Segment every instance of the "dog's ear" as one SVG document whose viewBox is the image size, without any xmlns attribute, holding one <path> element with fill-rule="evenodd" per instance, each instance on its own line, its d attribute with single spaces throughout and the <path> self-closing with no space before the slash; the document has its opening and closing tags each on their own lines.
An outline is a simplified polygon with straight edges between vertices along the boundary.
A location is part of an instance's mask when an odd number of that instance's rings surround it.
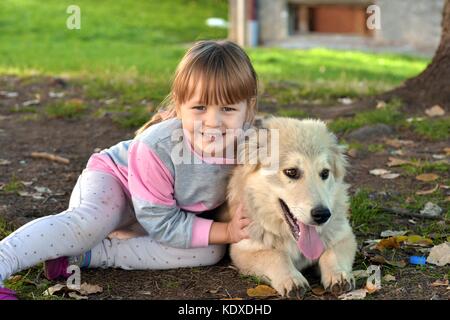
<svg viewBox="0 0 450 320">
<path fill-rule="evenodd" d="M 333 138 L 334 142 L 331 147 L 332 159 L 332 170 L 336 180 L 338 181 L 342 181 L 346 173 L 346 168 L 348 165 L 347 157 L 346 157 L 345 153 L 347 149 L 347 146 L 343 145 L 339 145 L 337 142 L 337 138 L 333 135 L 334 139 Z"/>
</svg>

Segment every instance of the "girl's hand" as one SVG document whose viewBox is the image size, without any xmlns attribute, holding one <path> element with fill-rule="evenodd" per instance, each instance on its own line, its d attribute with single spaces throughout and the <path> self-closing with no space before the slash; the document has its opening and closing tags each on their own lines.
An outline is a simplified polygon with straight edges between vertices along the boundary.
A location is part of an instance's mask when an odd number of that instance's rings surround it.
<svg viewBox="0 0 450 320">
<path fill-rule="evenodd" d="M 231 221 L 227 223 L 227 232 L 229 243 L 236 243 L 243 239 L 248 239 L 249 237 L 248 231 L 246 227 L 250 224 L 251 220 L 245 215 L 244 209 L 242 203 L 240 203 L 234 215 L 233 216 Z"/>
</svg>

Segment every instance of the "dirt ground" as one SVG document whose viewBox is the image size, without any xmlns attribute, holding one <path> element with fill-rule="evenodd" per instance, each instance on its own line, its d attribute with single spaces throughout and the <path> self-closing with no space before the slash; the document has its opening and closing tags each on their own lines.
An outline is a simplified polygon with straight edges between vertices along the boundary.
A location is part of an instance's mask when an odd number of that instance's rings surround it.
<svg viewBox="0 0 450 320">
<path fill-rule="evenodd" d="M 24 190 L 32 192 L 35 186 L 48 187 L 54 194 L 38 200 L 13 193 L 0 192 L 0 214 L 14 229 L 36 218 L 61 212 L 67 208 L 71 192 L 78 176 L 84 168 L 89 157 L 96 148 L 106 148 L 120 141 L 132 138 L 134 129 L 123 129 L 114 124 L 108 115 L 102 118 L 97 118 L 87 115 L 75 120 L 40 117 L 24 119 L 25 112 L 12 112 L 11 108 L 33 98 L 37 92 L 42 100 L 36 108 L 42 108 L 49 100 L 48 93 L 53 90 L 66 91 L 65 99 L 79 96 L 81 88 L 53 79 L 46 79 L 37 83 L 25 84 L 13 77 L 5 77 L 0 80 L 2 90 L 12 90 L 19 93 L 18 97 L 8 98 L 0 96 L 0 158 L 11 162 L 7 165 L 0 165 L 0 183 L 6 184 L 15 177 L 22 181 L 33 181 Z M 103 294 L 91 295 L 89 299 L 208 299 L 237 298 L 250 299 L 245 291 L 257 284 L 250 278 L 240 276 L 232 266 L 229 258 L 225 257 L 218 265 L 208 267 L 161 271 L 128 271 L 115 269 L 107 270 L 82 270 L 82 282 L 97 284 L 104 288 Z M 439 279 L 445 279 L 450 273 L 450 268 L 433 266 L 419 267 L 408 265 L 403 268 L 382 267 L 383 276 L 387 271 L 396 277 L 396 281 L 383 284 L 382 289 L 366 298 L 371 299 L 450 299 L 449 290 L 444 286 L 435 287 L 430 284 Z M 351 185 L 352 194 L 359 188 L 368 188 L 393 194 L 411 194 L 418 190 L 426 189 L 430 185 L 415 180 L 410 175 L 391 180 L 384 180 L 369 174 L 369 170 L 383 166 L 390 155 L 386 149 L 376 152 L 358 151 L 353 157 L 349 157 L 350 165 L 346 179 Z M 431 142 L 409 131 L 396 131 L 390 138 L 414 140 L 415 144 L 409 147 L 405 156 L 429 160 L 432 154 L 442 153 L 443 148 L 448 146 L 448 141 Z M 412 224 L 407 217 L 392 215 L 391 221 L 386 223 L 380 222 L 379 231 L 407 225 L 410 230 L 431 222 L 416 218 L 416 224 Z M 40 159 L 35 159 L 30 156 L 33 151 L 53 153 L 71 160 L 66 164 Z M 360 248 L 364 240 L 379 238 L 379 233 L 355 230 Z M 372 264 L 361 250 L 357 254 L 355 269 Z M 331 294 L 315 294 L 309 291 L 303 299 L 337 299 Z M 306 272 L 311 284 L 318 284 L 318 277 L 311 272 Z M 381 143 L 381 136 L 365 143 Z M 318 115 L 331 114 L 319 109 Z M 261 111 L 270 111 L 261 106 Z M 448 210 L 448 203 L 443 211 Z"/>
</svg>

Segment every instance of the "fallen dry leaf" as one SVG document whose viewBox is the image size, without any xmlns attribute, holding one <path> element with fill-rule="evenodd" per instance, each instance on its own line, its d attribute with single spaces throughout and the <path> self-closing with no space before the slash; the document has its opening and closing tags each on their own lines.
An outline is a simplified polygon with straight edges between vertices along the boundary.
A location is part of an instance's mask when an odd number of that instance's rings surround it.
<svg viewBox="0 0 450 320">
<path fill-rule="evenodd" d="M 11 161 L 4 159 L 0 159 L 0 165 L 7 165 L 11 164 Z"/>
<path fill-rule="evenodd" d="M 103 288 L 101 286 L 97 285 L 92 285 L 85 282 L 85 283 L 81 284 L 80 288 L 79 289 L 72 287 L 70 288 L 65 285 L 61 284 L 57 284 L 54 286 L 50 287 L 46 290 L 45 290 L 43 294 L 46 295 L 53 295 L 61 291 L 74 293 L 76 294 L 78 293 L 82 295 L 86 295 L 103 292 Z"/>
<path fill-rule="evenodd" d="M 437 280 L 430 285 L 434 287 L 443 286 L 448 286 L 449 284 L 449 280 L 447 279 L 445 280 Z"/>
<path fill-rule="evenodd" d="M 374 169 L 369 171 L 370 174 L 375 175 L 377 176 L 386 174 L 391 173 L 389 170 L 383 169 Z"/>
<path fill-rule="evenodd" d="M 347 154 L 351 157 L 355 158 L 357 155 L 357 150 L 353 148 L 351 150 L 350 148 L 347 152 Z"/>
<path fill-rule="evenodd" d="M 312 293 L 317 296 L 323 296 L 326 292 L 326 290 L 322 287 L 324 286 L 316 286 L 312 288 L 311 289 Z"/>
<path fill-rule="evenodd" d="M 377 244 L 375 248 L 381 251 L 385 250 L 383 249 L 400 248 L 400 244 L 399 243 L 396 239 L 395 237 L 390 237 L 386 239 L 383 239 L 379 242 Z"/>
<path fill-rule="evenodd" d="M 384 230 L 386 231 L 381 232 L 380 236 L 383 238 L 390 237 L 400 236 L 404 235 L 409 232 L 407 231 L 400 231 Z"/>
<path fill-rule="evenodd" d="M 88 298 L 87 296 L 83 296 L 76 294 L 78 293 L 72 292 L 70 292 L 69 291 L 68 296 L 77 300 L 87 300 Z"/>
<path fill-rule="evenodd" d="M 406 261 L 402 260 L 398 261 L 393 261 L 385 259 L 383 256 L 379 255 L 376 255 L 372 257 L 371 256 L 370 261 L 373 262 L 381 264 L 386 264 L 397 267 L 402 268 L 403 268 L 407 265 Z"/>
<path fill-rule="evenodd" d="M 430 246 L 434 243 L 431 239 L 427 238 L 417 235 L 411 235 L 409 236 L 399 236 L 395 237 L 396 241 L 399 243 L 404 243 L 405 245 L 420 246 Z"/>
<path fill-rule="evenodd" d="M 427 258 L 427 262 L 433 264 L 440 266 L 443 266 L 447 264 L 450 264 L 450 242 L 445 242 L 432 248 L 428 257 Z"/>
<path fill-rule="evenodd" d="M 425 113 L 430 117 L 434 117 L 441 116 L 445 115 L 445 111 L 442 107 L 438 105 L 434 105 L 434 106 L 430 108 L 425 110 Z"/>
<path fill-rule="evenodd" d="M 414 143 L 414 141 L 409 140 L 391 139 L 387 139 L 385 140 L 385 144 L 386 144 L 393 147 L 398 148 L 402 146 L 411 145 L 415 144 Z"/>
<path fill-rule="evenodd" d="M 85 282 L 86 283 L 81 284 L 80 288 L 79 290 L 75 290 L 77 291 L 83 295 L 87 295 L 97 293 L 99 293 L 103 292 L 103 288 L 101 286 L 97 285 L 92 285 Z"/>
<path fill-rule="evenodd" d="M 392 275 L 388 274 L 386 274 L 383 278 L 383 279 L 385 282 L 389 282 L 396 281 L 396 277 Z"/>
<path fill-rule="evenodd" d="M 265 285 L 259 285 L 254 288 L 251 288 L 247 289 L 247 295 L 251 297 L 266 297 L 277 296 L 278 294 L 276 290 L 269 286 Z"/>
<path fill-rule="evenodd" d="M 433 181 L 439 178 L 440 177 L 436 174 L 432 173 L 424 173 L 426 174 L 421 174 L 417 176 L 416 175 L 416 179 L 420 181 L 427 182 Z"/>
<path fill-rule="evenodd" d="M 386 173 L 388 174 L 384 174 L 380 176 L 383 179 L 394 179 L 400 176 L 400 174 L 396 173 Z"/>
<path fill-rule="evenodd" d="M 445 147 L 443 150 L 446 154 L 448 156 L 450 156 L 450 147 Z"/>
<path fill-rule="evenodd" d="M 360 300 L 365 298 L 367 294 L 367 290 L 365 289 L 358 289 L 338 296 L 338 299 L 343 300 Z"/>
<path fill-rule="evenodd" d="M 368 281 L 367 282 L 365 288 L 367 292 L 367 293 L 371 294 L 381 289 L 381 286 L 375 284 L 375 283 Z"/>
<path fill-rule="evenodd" d="M 437 184 L 431 189 L 425 190 L 421 190 L 416 192 L 416 195 L 426 195 L 431 194 L 438 190 L 439 188 L 439 184 Z"/>
<path fill-rule="evenodd" d="M 386 107 L 386 102 L 381 100 L 379 101 L 377 101 L 376 109 L 382 109 Z"/>
<path fill-rule="evenodd" d="M 43 292 L 43 295 L 53 295 L 58 292 L 64 290 L 66 291 L 69 290 L 66 285 L 59 284 L 53 285 L 55 286 L 50 287 Z"/>
<path fill-rule="evenodd" d="M 390 167 L 400 166 L 408 164 L 410 165 L 417 166 L 417 164 L 408 160 L 401 159 L 393 157 L 389 157 L 388 160 L 387 166 Z"/>
</svg>

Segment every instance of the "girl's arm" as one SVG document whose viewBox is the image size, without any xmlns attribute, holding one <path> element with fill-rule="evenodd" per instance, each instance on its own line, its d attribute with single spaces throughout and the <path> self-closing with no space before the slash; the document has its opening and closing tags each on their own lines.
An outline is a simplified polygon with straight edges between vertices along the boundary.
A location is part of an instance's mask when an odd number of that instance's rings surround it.
<svg viewBox="0 0 450 320">
<path fill-rule="evenodd" d="M 130 145 L 128 152 L 128 184 L 137 220 L 152 238 L 161 243 L 173 247 L 183 248 L 202 247 L 208 246 L 210 230 L 213 220 L 201 218 L 193 213 L 185 211 L 178 207 L 174 195 L 174 181 L 172 164 L 170 157 L 165 150 L 160 149 L 157 144 L 135 140 Z"/>
</svg>

